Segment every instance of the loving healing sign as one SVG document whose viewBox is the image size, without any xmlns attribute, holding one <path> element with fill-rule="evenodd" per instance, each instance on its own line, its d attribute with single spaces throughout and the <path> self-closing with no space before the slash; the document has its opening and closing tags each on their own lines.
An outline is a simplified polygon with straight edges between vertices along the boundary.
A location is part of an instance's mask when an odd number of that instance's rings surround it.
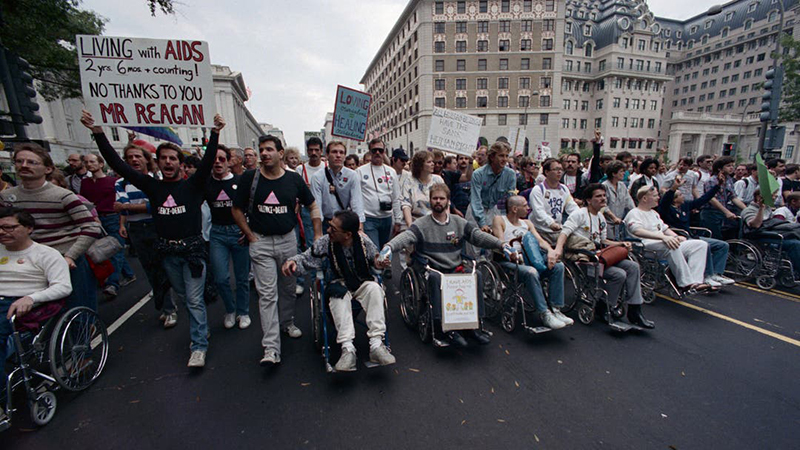
<svg viewBox="0 0 800 450">
<path fill-rule="evenodd" d="M 85 35 L 78 35 L 76 44 L 78 53 L 83 97 L 87 107 L 98 124 L 125 126 L 188 126 L 193 127 L 212 126 L 216 108 L 214 99 L 212 71 L 207 43 L 202 41 L 169 40 Z"/>
<path fill-rule="evenodd" d="M 337 90 L 331 135 L 361 141 L 365 140 L 371 100 L 370 94 L 358 91 L 342 86 L 338 86 Z"/>
</svg>

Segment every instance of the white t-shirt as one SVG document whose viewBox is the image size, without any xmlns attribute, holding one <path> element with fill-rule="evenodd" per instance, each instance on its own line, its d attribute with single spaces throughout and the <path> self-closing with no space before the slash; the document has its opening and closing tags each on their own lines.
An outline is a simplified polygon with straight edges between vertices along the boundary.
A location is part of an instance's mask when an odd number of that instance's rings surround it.
<svg viewBox="0 0 800 450">
<path fill-rule="evenodd" d="M 607 237 L 607 223 L 602 214 L 593 215 L 589 213 L 588 209 L 584 207 L 570 214 L 563 226 L 561 234 L 568 236 L 574 233 L 582 237 L 592 241 L 599 246 Z"/>
<path fill-rule="evenodd" d="M 664 233 L 668 228 L 659 215 L 655 210 L 645 211 L 639 208 L 636 208 L 627 213 L 624 221 L 629 231 L 633 234 L 640 229 L 642 230 L 654 232 Z M 644 238 L 641 240 L 646 244 L 661 242 L 660 240 Z"/>
<path fill-rule="evenodd" d="M 792 213 L 788 207 L 784 206 L 779 208 L 774 211 L 773 216 L 781 216 L 785 220 L 791 223 L 796 223 L 800 222 L 800 211 L 797 213 Z"/>
<path fill-rule="evenodd" d="M 325 167 L 324 163 L 320 162 L 318 166 L 314 167 L 309 165 L 309 163 L 302 164 L 301 166 L 296 167 L 295 171 L 300 174 L 303 179 L 308 186 L 310 186 L 313 175 Z"/>
<path fill-rule="evenodd" d="M 690 200 L 694 199 L 693 190 L 698 184 L 699 180 L 699 176 L 696 171 L 689 170 L 684 174 L 682 176 L 684 182 L 678 190 L 684 195 L 685 199 Z M 659 186 L 663 189 L 669 189 L 674 183 L 675 178 L 680 174 L 676 169 L 669 172 L 663 177 L 663 182 L 659 181 Z M 698 191 L 701 196 L 703 191 Z"/>
<path fill-rule="evenodd" d="M 536 228 L 550 232 L 549 225 L 555 222 L 561 224 L 565 213 L 568 215 L 579 208 L 578 207 L 568 189 L 564 184 L 559 183 L 558 187 L 554 189 L 549 188 L 544 182 L 535 186 L 531 191 L 529 198 L 529 203 L 532 209 L 530 219 L 534 224 Z"/>
<path fill-rule="evenodd" d="M 705 192 L 704 188 L 706 183 L 711 179 L 711 174 L 701 169 L 699 171 L 699 179 L 697 184 L 698 190 L 701 195 Z"/>
<path fill-rule="evenodd" d="M 564 182 L 564 183 L 571 193 L 574 193 L 576 187 L 577 177 L 575 176 L 567 175 L 565 174 L 563 178 Z"/>
<path fill-rule="evenodd" d="M 403 219 L 400 208 L 399 197 L 400 188 L 398 178 L 393 168 L 385 164 L 380 166 L 376 166 L 370 163 L 357 168 L 356 171 L 361 183 L 361 191 L 363 198 L 364 208 L 366 217 L 378 218 L 385 218 L 394 215 L 395 221 L 399 222 Z M 390 202 L 392 205 L 392 210 L 383 212 L 380 208 L 380 202 Z"/>
<path fill-rule="evenodd" d="M 36 304 L 62 299 L 68 296 L 72 291 L 69 268 L 66 261 L 56 249 L 34 242 L 31 246 L 24 250 L 16 252 L 8 251 L 4 246 L 0 246 L 0 284 L 3 296 L 16 297 L 30 296 Z"/>
</svg>

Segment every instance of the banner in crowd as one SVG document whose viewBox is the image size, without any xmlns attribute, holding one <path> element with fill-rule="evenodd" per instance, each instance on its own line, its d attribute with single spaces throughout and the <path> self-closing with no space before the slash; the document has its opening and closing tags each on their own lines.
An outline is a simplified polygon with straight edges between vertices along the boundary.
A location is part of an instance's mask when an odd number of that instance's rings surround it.
<svg viewBox="0 0 800 450">
<path fill-rule="evenodd" d="M 320 139 L 323 143 L 323 148 L 325 144 L 325 138 L 323 133 L 319 131 L 305 131 L 304 134 L 304 142 L 306 142 L 313 137 L 316 137 Z"/>
<path fill-rule="evenodd" d="M 476 150 L 482 124 L 482 118 L 442 108 L 434 107 L 427 143 L 427 147 L 469 156 Z"/>
<path fill-rule="evenodd" d="M 331 135 L 339 137 L 360 141 L 365 141 L 370 107 L 372 100 L 370 94 L 358 91 L 339 85 L 337 88 Z"/>
<path fill-rule="evenodd" d="M 169 40 L 85 35 L 78 35 L 76 44 L 78 53 L 83 99 L 98 125 L 157 127 L 212 127 L 216 108 L 208 43 L 201 41 Z"/>
<path fill-rule="evenodd" d="M 760 153 L 756 153 L 756 162 L 758 175 L 760 194 L 761 192 L 763 203 L 769 207 L 775 207 L 774 200 L 772 195 L 780 188 L 776 179 L 768 169 L 763 160 Z"/>
<path fill-rule="evenodd" d="M 519 127 L 513 126 L 509 126 L 508 137 L 509 144 L 512 150 L 511 153 L 512 156 L 516 154 L 523 154 L 526 135 L 526 129 Z"/>
<path fill-rule="evenodd" d="M 479 327 L 477 291 L 478 286 L 477 278 L 475 273 L 469 274 L 442 274 L 442 327 L 444 331 L 467 329 L 475 329 Z"/>
</svg>

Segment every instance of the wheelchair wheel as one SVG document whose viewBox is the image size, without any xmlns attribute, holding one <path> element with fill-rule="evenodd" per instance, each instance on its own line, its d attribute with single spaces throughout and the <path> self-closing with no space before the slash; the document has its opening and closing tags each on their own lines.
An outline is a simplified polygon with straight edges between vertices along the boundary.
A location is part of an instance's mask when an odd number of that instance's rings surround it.
<svg viewBox="0 0 800 450">
<path fill-rule="evenodd" d="M 643 287 L 641 290 L 642 295 L 644 303 L 646 304 L 650 304 L 654 303 L 656 297 L 655 292 L 654 290 L 649 289 L 645 289 L 643 285 Z"/>
<path fill-rule="evenodd" d="M 30 403 L 30 409 L 31 419 L 34 424 L 38 426 L 43 426 L 48 424 L 52 419 L 56 411 L 57 401 L 55 394 L 50 391 L 45 391 L 37 396 L 37 398 Z"/>
<path fill-rule="evenodd" d="M 641 274 L 641 290 L 644 302 L 651 305 L 655 300 L 655 293 L 658 288 L 658 275 L 650 271 L 646 271 Z"/>
<path fill-rule="evenodd" d="M 578 317 L 581 323 L 585 325 L 591 324 L 594 319 L 595 312 L 591 305 L 583 304 L 578 308 Z"/>
<path fill-rule="evenodd" d="M 77 307 L 70 310 L 60 317 L 53 330 L 49 343 L 49 358 L 52 375 L 61 387 L 74 392 L 81 391 L 89 387 L 100 375 L 105 365 L 108 354 L 109 344 L 106 326 L 93 310 L 85 307 Z"/>
<path fill-rule="evenodd" d="M 418 306 L 421 294 L 421 287 L 415 274 L 411 268 L 406 268 L 401 275 L 400 291 L 401 297 L 400 305 L 401 315 L 406 326 L 414 330 L 418 325 Z"/>
<path fill-rule="evenodd" d="M 477 264 L 477 269 L 482 278 L 482 286 L 485 311 L 486 318 L 493 319 L 501 312 L 503 304 L 503 292 L 504 288 L 501 276 L 493 264 L 487 261 L 482 261 Z"/>
<path fill-rule="evenodd" d="M 565 271 L 565 281 L 564 304 L 561 309 L 562 313 L 568 313 L 573 310 L 579 299 L 582 296 L 583 276 L 579 269 L 571 263 L 565 263 L 564 265 Z"/>
<path fill-rule="evenodd" d="M 795 279 L 793 274 L 786 270 L 782 270 L 779 274 L 777 282 L 782 287 L 787 288 L 791 288 L 796 287 L 798 283 Z"/>
<path fill-rule="evenodd" d="M 728 241 L 729 247 L 728 257 L 726 262 L 725 275 L 738 282 L 740 282 L 755 276 L 762 264 L 762 259 L 760 251 L 753 245 L 745 241 L 736 239 Z"/>
<path fill-rule="evenodd" d="M 756 278 L 756 285 L 760 288 L 764 290 L 771 290 L 776 286 L 777 282 L 776 278 L 771 275 L 762 275 Z"/>
<path fill-rule="evenodd" d="M 321 310 L 321 304 L 319 280 L 314 280 L 311 285 L 311 291 L 309 296 L 310 302 L 310 306 L 312 317 L 312 324 L 311 322 L 312 330 L 313 344 L 317 350 L 321 350 L 323 343 L 323 338 L 322 334 L 323 332 Z"/>
<path fill-rule="evenodd" d="M 507 304 L 502 310 L 500 318 L 501 325 L 504 330 L 509 333 L 513 333 L 515 329 L 516 323 L 516 308 L 514 308 L 514 303 L 518 302 L 523 305 L 522 299 L 514 295 L 504 299 Z"/>
<path fill-rule="evenodd" d="M 425 304 L 423 313 L 419 314 L 417 327 L 419 336 L 422 342 L 427 343 L 432 340 L 433 332 L 433 319 L 431 310 Z"/>
</svg>

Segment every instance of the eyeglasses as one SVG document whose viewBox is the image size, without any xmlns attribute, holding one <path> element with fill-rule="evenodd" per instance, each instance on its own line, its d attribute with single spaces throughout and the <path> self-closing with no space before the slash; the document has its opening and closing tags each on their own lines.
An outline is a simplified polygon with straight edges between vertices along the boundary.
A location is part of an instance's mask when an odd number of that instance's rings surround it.
<svg viewBox="0 0 800 450">
<path fill-rule="evenodd" d="M 17 228 L 22 226 L 21 224 L 17 224 L 15 225 L 4 225 L 0 226 L 0 230 L 1 230 L 6 233 L 10 233 L 14 232 Z"/>
<path fill-rule="evenodd" d="M 385 149 L 383 148 L 376 147 L 370 149 L 370 152 L 375 153 L 384 153 L 385 151 Z"/>
<path fill-rule="evenodd" d="M 344 231 L 332 224 L 329 224 L 329 232 L 334 232 L 338 233 Z"/>
<path fill-rule="evenodd" d="M 14 161 L 14 164 L 18 166 L 23 166 L 25 165 L 34 167 L 38 166 L 43 165 L 43 163 L 39 161 L 27 159 L 28 160 L 22 159 L 18 159 Z"/>
<path fill-rule="evenodd" d="M 216 158 L 216 161 L 222 162 L 226 162 L 228 159 L 225 157 L 224 157 L 221 156 Z"/>
</svg>

